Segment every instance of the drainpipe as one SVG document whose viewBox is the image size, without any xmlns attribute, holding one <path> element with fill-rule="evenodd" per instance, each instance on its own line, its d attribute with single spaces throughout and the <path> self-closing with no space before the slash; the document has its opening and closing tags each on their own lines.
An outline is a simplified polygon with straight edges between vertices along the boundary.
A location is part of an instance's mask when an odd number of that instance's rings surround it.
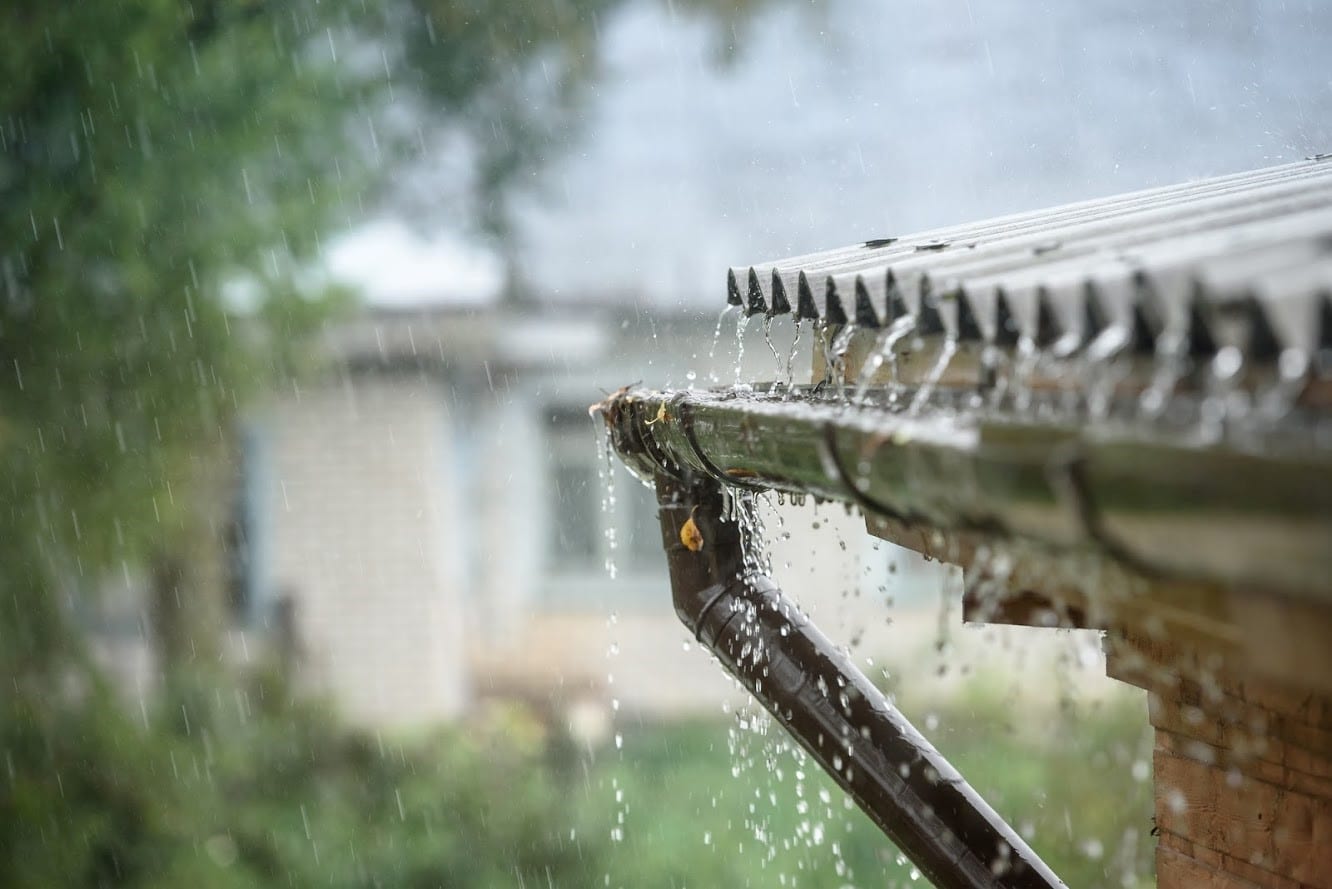
<svg viewBox="0 0 1332 889">
<path fill-rule="evenodd" d="M 854 665 L 788 600 L 768 577 L 746 571 L 739 526 L 733 521 L 723 521 L 723 493 L 718 481 L 683 470 L 681 477 L 658 471 L 655 478 L 675 609 L 682 622 L 803 746 L 938 889 L 1051 889 L 1065 886 L 1037 855 Z"/>
</svg>

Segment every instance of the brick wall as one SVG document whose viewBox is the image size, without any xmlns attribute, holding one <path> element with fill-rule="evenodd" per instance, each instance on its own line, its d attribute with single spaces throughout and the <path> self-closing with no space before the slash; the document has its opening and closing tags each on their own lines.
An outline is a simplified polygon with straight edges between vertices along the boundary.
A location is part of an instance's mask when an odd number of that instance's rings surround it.
<svg viewBox="0 0 1332 889">
<path fill-rule="evenodd" d="M 1252 889 L 1332 889 L 1332 697 L 1323 693 L 1273 682 L 1230 670 L 1221 659 L 1170 643 L 1118 636 L 1110 639 L 1108 673 L 1149 691 L 1149 715 L 1156 732 L 1154 758 L 1158 838 L 1157 871 L 1159 889 Z"/>
</svg>

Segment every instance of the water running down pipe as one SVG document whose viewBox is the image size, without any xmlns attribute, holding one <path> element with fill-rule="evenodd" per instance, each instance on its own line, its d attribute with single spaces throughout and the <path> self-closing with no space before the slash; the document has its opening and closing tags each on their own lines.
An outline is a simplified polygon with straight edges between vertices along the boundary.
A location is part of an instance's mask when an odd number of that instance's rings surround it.
<svg viewBox="0 0 1332 889">
<path fill-rule="evenodd" d="M 740 529 L 734 521 L 723 521 L 722 487 L 712 479 L 689 473 L 681 478 L 659 472 L 656 476 L 660 521 L 676 612 L 689 631 L 736 676 L 938 889 L 1049 889 L 1065 886 L 1037 855 L 879 691 L 765 576 L 746 572 Z"/>
</svg>

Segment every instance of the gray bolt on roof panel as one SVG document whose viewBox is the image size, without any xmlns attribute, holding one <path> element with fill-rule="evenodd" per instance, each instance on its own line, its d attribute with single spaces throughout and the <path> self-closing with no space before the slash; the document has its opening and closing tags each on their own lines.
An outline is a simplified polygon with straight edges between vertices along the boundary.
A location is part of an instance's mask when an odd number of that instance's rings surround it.
<svg viewBox="0 0 1332 889">
<path fill-rule="evenodd" d="M 911 314 L 918 332 L 1012 346 L 1022 337 L 1042 348 L 1071 351 L 1101 339 L 1101 348 L 1131 346 L 1138 352 L 1158 351 L 1166 333 L 1200 353 L 1233 344 L 1254 362 L 1269 362 L 1289 348 L 1307 357 L 1332 346 L 1332 157 L 1321 155 L 1302 162 L 904 236 L 878 238 L 844 248 L 728 270 L 728 301 L 751 314 L 795 314 L 797 318 L 876 329 Z"/>
</svg>

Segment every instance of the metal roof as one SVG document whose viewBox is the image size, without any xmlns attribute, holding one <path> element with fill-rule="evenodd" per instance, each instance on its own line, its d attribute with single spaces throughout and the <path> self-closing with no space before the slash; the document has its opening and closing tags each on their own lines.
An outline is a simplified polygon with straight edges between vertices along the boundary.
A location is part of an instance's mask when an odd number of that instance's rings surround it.
<svg viewBox="0 0 1332 889">
<path fill-rule="evenodd" d="M 1318 155 L 1302 162 L 897 237 L 877 238 L 839 249 L 728 270 L 728 301 L 751 314 L 787 314 L 831 324 L 879 328 L 909 314 L 919 334 L 940 333 L 958 341 L 1013 346 L 1024 340 L 1042 349 L 1058 343 L 1069 353 L 1102 337 L 1101 350 L 1151 353 L 1178 347 L 1199 358 L 1233 344 L 1252 362 L 1271 362 L 1288 348 L 1307 358 L 1332 347 L 1332 155 Z"/>
</svg>

